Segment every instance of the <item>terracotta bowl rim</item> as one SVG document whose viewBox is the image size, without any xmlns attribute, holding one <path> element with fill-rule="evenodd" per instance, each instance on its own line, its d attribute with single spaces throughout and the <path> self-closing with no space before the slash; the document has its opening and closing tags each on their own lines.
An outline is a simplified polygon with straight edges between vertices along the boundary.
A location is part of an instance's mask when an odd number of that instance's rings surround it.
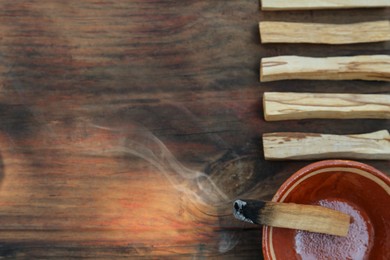
<svg viewBox="0 0 390 260">
<path fill-rule="evenodd" d="M 280 187 L 277 191 L 272 199 L 275 202 L 279 202 L 282 198 L 285 193 L 300 179 L 304 176 L 311 173 L 322 169 L 329 168 L 341 167 L 346 168 L 353 168 L 362 170 L 376 177 L 381 180 L 390 187 L 390 177 L 385 174 L 377 169 L 367 164 L 361 162 L 350 160 L 322 160 L 309 164 L 298 170 L 287 179 Z M 267 241 L 269 240 L 269 226 L 263 226 L 262 235 L 262 248 L 264 259 L 273 259 L 269 250 L 269 246 Z"/>
</svg>

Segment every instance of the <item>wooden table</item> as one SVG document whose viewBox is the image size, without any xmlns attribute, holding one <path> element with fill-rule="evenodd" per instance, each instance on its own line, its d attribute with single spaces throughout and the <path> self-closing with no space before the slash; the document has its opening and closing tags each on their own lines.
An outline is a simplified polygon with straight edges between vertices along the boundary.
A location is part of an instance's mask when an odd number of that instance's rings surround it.
<svg viewBox="0 0 390 260">
<path fill-rule="evenodd" d="M 340 46 L 279 44 L 259 45 L 258 24 L 260 20 L 353 22 L 390 18 L 390 9 L 260 13 L 258 1 L 203 0 L 199 1 L 129 0 L 80 0 L 76 1 L 28 0 L 1 0 L 0 5 L 0 147 L 1 159 L 0 212 L 0 256 L 15 258 L 74 258 L 83 257 L 95 259 L 144 257 L 148 259 L 206 258 L 213 259 L 261 259 L 261 229 L 235 221 L 231 213 L 231 201 L 239 197 L 244 198 L 270 199 L 280 184 L 294 172 L 310 162 L 268 162 L 263 159 L 260 138 L 262 133 L 278 131 L 307 131 L 340 134 L 370 132 L 390 127 L 390 120 L 316 120 L 265 122 L 262 114 L 261 101 L 263 91 L 389 93 L 390 84 L 383 82 L 284 81 L 260 84 L 258 68 L 261 57 L 292 54 L 316 57 L 361 54 L 390 54 L 390 43 L 361 44 Z M 365 161 L 390 175 L 389 161 Z"/>
</svg>

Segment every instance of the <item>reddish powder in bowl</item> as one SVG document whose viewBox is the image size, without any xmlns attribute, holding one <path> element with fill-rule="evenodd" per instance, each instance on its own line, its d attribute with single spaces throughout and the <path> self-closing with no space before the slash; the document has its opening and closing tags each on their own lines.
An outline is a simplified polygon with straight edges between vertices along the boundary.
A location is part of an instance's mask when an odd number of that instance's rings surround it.
<svg viewBox="0 0 390 260">
<path fill-rule="evenodd" d="M 303 231 L 296 231 L 295 238 L 295 249 L 298 255 L 305 259 L 364 259 L 368 258 L 369 252 L 373 244 L 374 230 L 368 217 L 352 205 L 342 201 L 322 200 L 318 202 L 318 204 L 325 207 L 341 211 L 351 216 L 351 222 L 348 234 L 346 237 L 342 237 Z"/>
</svg>

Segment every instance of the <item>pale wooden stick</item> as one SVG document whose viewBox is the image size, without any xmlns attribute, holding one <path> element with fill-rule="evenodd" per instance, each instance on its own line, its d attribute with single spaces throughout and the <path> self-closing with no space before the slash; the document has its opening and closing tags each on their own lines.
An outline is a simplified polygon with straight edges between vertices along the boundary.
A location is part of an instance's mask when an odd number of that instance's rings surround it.
<svg viewBox="0 0 390 260">
<path fill-rule="evenodd" d="M 311 133 L 295 133 L 290 132 L 272 133 L 267 133 L 263 135 L 263 144 L 264 156 L 266 160 L 296 160 L 319 159 L 330 159 L 334 158 L 345 159 L 359 159 L 382 160 L 390 160 L 390 135 L 387 130 L 384 130 L 371 133 L 355 135 L 335 135 Z"/>
<path fill-rule="evenodd" d="M 262 43 L 304 43 L 327 44 L 343 44 L 360 43 L 373 42 L 390 41 L 390 21 L 383 21 L 365 22 L 350 24 L 330 24 L 308 23 L 275 22 L 270 21 L 259 22 L 259 27 Z"/>
<path fill-rule="evenodd" d="M 350 223 L 350 216 L 339 211 L 316 205 L 307 205 L 291 203 L 283 203 L 267 201 L 245 200 L 236 200 L 233 207 L 234 207 L 233 211 L 236 218 L 248 222 L 255 224 L 259 224 L 277 227 L 304 230 L 314 232 L 340 236 L 345 236 L 348 234 Z"/>
<path fill-rule="evenodd" d="M 303 10 L 326 9 L 337 9 L 360 8 L 369 8 L 390 7 L 390 0 L 261 0 L 261 10 L 275 10 L 273 11 L 281 10 Z"/>
<path fill-rule="evenodd" d="M 260 81 L 264 82 L 269 81 L 293 79 L 330 80 L 367 80 L 390 81 L 390 55 L 362 55 L 360 56 L 336 57 L 318 58 L 294 56 L 279 56 L 262 59 L 260 69 Z"/>
<path fill-rule="evenodd" d="M 352 119 L 357 118 L 390 119 L 390 95 L 386 94 L 329 94 L 319 93 L 265 92 L 263 98 L 264 116 L 267 121 L 292 120 L 312 118 Z"/>
</svg>

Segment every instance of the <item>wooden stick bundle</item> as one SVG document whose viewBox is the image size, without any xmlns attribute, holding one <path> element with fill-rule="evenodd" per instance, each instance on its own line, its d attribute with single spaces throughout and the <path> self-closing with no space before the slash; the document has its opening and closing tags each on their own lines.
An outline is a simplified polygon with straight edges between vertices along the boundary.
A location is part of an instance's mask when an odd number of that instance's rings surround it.
<svg viewBox="0 0 390 260">
<path fill-rule="evenodd" d="M 293 79 L 327 80 L 355 80 L 353 79 L 367 80 L 390 81 L 390 55 L 361 55 L 359 56 L 337 57 L 318 58 L 295 56 L 279 56 L 262 59 L 260 69 L 260 81 L 264 82 L 269 81 Z"/>
<path fill-rule="evenodd" d="M 359 8 L 369 8 L 388 7 L 390 6 L 390 2 L 387 0 L 336 0 L 338 1 L 332 0 L 261 0 L 261 10 L 303 10 L 326 9 L 336 9 Z"/>
<path fill-rule="evenodd" d="M 383 21 L 365 22 L 350 24 L 331 24 L 309 23 L 301 23 L 281 22 L 265 21 L 259 23 L 260 34 L 262 43 L 304 43 L 327 44 L 341 44 L 362 43 L 373 42 L 390 41 L 390 21 Z"/>
<path fill-rule="evenodd" d="M 266 160 L 289 160 L 330 159 L 338 158 L 347 159 L 358 159 L 381 160 L 390 160 L 390 135 L 387 130 L 383 130 L 371 133 L 354 135 L 335 135 L 311 133 L 293 133 L 289 132 L 281 133 L 268 133 L 263 135 L 263 144 L 264 156 Z"/>
<path fill-rule="evenodd" d="M 353 119 L 357 118 L 386 119 L 390 119 L 390 95 L 386 94 L 338 94 L 316 93 L 272 92 L 265 92 L 263 97 L 264 115 L 266 121 L 294 120 L 314 118 L 333 119 Z"/>
<path fill-rule="evenodd" d="M 348 233 L 350 222 L 350 216 L 341 212 L 320 206 L 312 205 L 306 205 L 291 203 L 281 203 L 266 201 L 244 200 L 236 200 L 234 203 L 233 210 L 234 214 L 237 219 L 255 224 L 260 224 L 269 226 L 303 230 L 340 236 L 346 236 Z"/>
</svg>

